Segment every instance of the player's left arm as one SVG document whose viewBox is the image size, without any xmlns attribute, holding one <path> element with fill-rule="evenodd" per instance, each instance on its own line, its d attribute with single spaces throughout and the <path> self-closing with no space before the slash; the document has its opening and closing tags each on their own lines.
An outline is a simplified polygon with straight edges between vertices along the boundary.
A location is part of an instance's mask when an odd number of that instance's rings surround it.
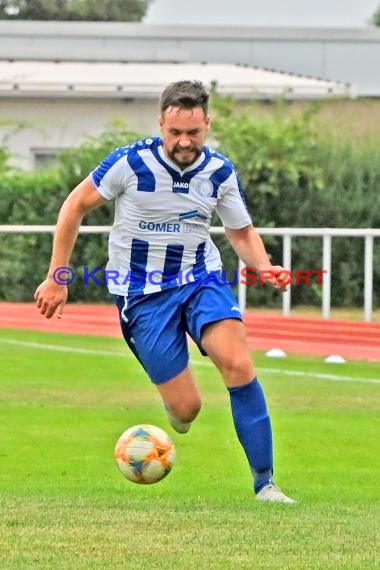
<svg viewBox="0 0 380 570">
<path fill-rule="evenodd" d="M 277 265 L 273 266 L 270 260 L 261 237 L 253 225 L 248 211 L 245 193 L 235 169 L 232 169 L 230 176 L 221 188 L 220 197 L 216 210 L 223 223 L 228 238 L 234 250 L 247 266 L 255 269 L 260 272 L 260 282 L 264 281 L 275 288 L 283 291 L 287 290 L 287 286 L 281 282 L 288 281 L 288 274 L 282 266 Z"/>
<path fill-rule="evenodd" d="M 272 265 L 262 239 L 254 226 L 251 224 L 239 229 L 233 229 L 225 227 L 225 233 L 230 243 L 234 250 L 247 266 L 255 269 L 260 272 L 260 278 L 273 287 L 285 291 L 289 288 L 281 281 L 287 281 L 288 276 L 283 267 L 279 265 Z"/>
</svg>

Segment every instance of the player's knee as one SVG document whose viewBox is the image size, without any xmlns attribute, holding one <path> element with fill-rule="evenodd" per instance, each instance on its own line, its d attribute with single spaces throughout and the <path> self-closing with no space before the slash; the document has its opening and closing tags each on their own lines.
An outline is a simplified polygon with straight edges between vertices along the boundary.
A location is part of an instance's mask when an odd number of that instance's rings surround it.
<svg viewBox="0 0 380 570">
<path fill-rule="evenodd" d="M 226 356 L 220 366 L 221 372 L 227 383 L 238 383 L 241 381 L 242 383 L 247 382 L 247 380 L 253 377 L 254 372 L 254 368 L 252 362 L 248 356 L 244 354 L 231 354 Z"/>
</svg>

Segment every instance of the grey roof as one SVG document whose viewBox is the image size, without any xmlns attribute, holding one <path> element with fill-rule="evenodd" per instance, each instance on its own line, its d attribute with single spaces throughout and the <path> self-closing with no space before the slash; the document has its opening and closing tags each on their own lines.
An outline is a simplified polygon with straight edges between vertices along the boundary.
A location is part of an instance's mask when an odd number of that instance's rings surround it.
<svg viewBox="0 0 380 570">
<path fill-rule="evenodd" d="M 310 40 L 361 41 L 376 42 L 380 41 L 380 28 L 374 26 L 365 28 L 331 27 L 275 27 L 196 25 L 178 25 L 150 24 L 126 22 L 95 22 L 41 21 L 19 21 L 0 20 L 0 37 L 23 37 L 28 36 L 57 38 L 61 36 L 81 37 L 144 38 L 158 39 L 179 38 L 210 39 L 214 38 L 239 39 L 296 40 Z"/>
<path fill-rule="evenodd" d="M 246 66 L 226 64 L 173 63 L 56 62 L 52 61 L 0 61 L 0 96 L 44 97 L 42 96 L 63 97 L 156 98 L 167 84 L 181 79 L 199 79 L 208 87 L 216 83 L 220 94 L 233 96 L 239 99 L 272 98 L 282 96 L 292 99 L 324 98 L 353 95 L 348 84 L 283 73 Z"/>
</svg>

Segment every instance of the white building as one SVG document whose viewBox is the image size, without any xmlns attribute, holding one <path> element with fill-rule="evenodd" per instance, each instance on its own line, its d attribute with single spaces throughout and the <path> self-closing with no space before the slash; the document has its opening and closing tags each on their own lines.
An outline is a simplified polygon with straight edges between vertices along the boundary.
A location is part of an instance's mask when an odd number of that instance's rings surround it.
<svg viewBox="0 0 380 570">
<path fill-rule="evenodd" d="M 99 135 L 113 118 L 120 117 L 126 120 L 129 127 L 143 134 L 157 134 L 158 96 L 168 83 L 180 79 L 200 79 L 208 86 L 217 82 L 219 92 L 231 95 L 238 99 L 270 99 L 281 96 L 294 100 L 352 96 L 355 89 L 365 89 L 365 81 L 355 88 L 352 74 L 341 71 L 353 65 L 354 57 L 343 56 L 344 50 L 365 52 L 360 68 L 361 72 L 380 55 L 380 31 L 364 38 L 347 33 L 299 30 L 265 30 L 245 28 L 183 28 L 126 23 L 35 22 L 1 22 L 0 26 L 0 134 L 11 151 L 13 163 L 26 168 L 46 163 L 61 149 L 79 144 L 84 134 Z M 380 77 L 374 77 L 370 91 L 380 93 Z M 335 68 L 331 65 L 334 60 L 339 63 Z"/>
</svg>

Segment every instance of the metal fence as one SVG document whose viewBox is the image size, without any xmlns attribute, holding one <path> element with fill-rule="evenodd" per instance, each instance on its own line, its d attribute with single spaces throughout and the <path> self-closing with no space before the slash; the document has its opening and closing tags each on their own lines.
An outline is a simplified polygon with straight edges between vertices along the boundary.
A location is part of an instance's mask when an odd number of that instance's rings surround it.
<svg viewBox="0 0 380 570">
<path fill-rule="evenodd" d="M 373 259 L 374 239 L 380 237 L 380 229 L 318 228 L 256 228 L 261 236 L 281 236 L 283 241 L 283 265 L 288 271 L 292 271 L 292 237 L 309 237 L 320 238 L 322 242 L 322 268 L 326 271 L 323 276 L 322 291 L 322 303 L 321 312 L 323 318 L 329 319 L 331 314 L 331 262 L 332 240 L 335 237 L 360 238 L 364 240 L 364 251 L 363 270 L 364 274 L 363 303 L 364 311 L 363 320 L 368 322 L 372 321 L 373 307 Z M 54 233 L 55 226 L 51 225 L 0 225 L 0 233 Z M 81 226 L 80 233 L 92 234 L 109 233 L 111 226 Z M 284 316 L 289 316 L 291 312 L 291 288 L 283 294 L 282 312 Z M 244 312 L 246 306 L 246 286 L 239 281 L 238 295 L 240 306 Z M 210 231 L 214 234 L 224 234 L 224 227 L 212 227 Z M 244 265 L 239 259 L 239 274 Z"/>
</svg>

